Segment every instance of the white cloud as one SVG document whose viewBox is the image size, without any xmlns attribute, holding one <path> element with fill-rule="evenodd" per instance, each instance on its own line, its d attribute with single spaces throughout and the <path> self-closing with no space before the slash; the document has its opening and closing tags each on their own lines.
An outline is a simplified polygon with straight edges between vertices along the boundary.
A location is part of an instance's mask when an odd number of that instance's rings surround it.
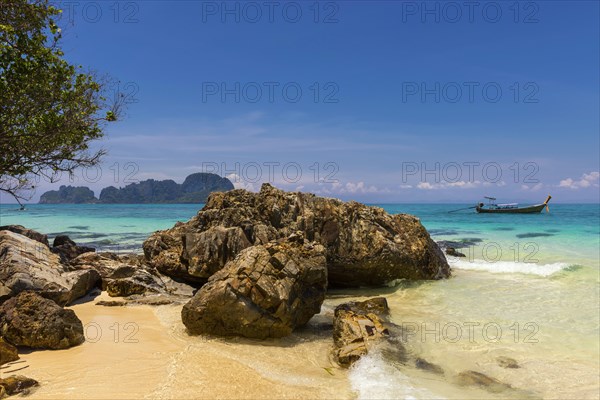
<svg viewBox="0 0 600 400">
<path fill-rule="evenodd" d="M 428 182 L 420 182 L 416 187 L 422 190 L 434 190 L 451 188 L 470 189 L 480 187 L 482 184 L 482 182 L 477 180 L 472 182 L 470 181 L 445 182 L 432 184 Z"/>
<path fill-rule="evenodd" d="M 565 179 L 560 181 L 558 187 L 568 188 L 572 189 L 576 189 L 592 187 L 599 187 L 598 183 L 600 179 L 600 172 L 594 171 L 588 174 L 584 173 L 581 178 L 582 179 L 577 180 L 570 178 Z"/>
<path fill-rule="evenodd" d="M 235 174 L 231 173 L 233 174 L 226 175 L 226 178 L 230 180 L 234 186 L 235 189 L 244 189 L 252 192 L 256 192 L 258 191 L 255 187 L 253 183 L 247 182 L 242 179 L 239 175 Z"/>
<path fill-rule="evenodd" d="M 530 186 L 523 184 L 521 185 L 521 189 L 524 190 L 533 191 L 537 191 L 541 189 L 544 185 L 540 182 L 540 183 L 535 184 L 537 185 Z"/>
</svg>

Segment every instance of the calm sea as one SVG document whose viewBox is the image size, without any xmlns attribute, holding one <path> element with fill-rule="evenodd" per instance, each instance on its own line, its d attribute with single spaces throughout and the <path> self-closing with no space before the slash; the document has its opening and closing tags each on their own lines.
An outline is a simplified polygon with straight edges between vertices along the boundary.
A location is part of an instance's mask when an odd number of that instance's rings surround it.
<svg viewBox="0 0 600 400">
<path fill-rule="evenodd" d="M 349 371 L 348 380 L 358 398 L 540 398 L 596 398 L 600 389 L 599 341 L 600 329 L 600 204 L 550 204 L 550 213 L 523 215 L 476 214 L 471 210 L 449 213 L 469 204 L 379 204 L 390 213 L 408 213 L 418 216 L 436 241 L 445 241 L 466 254 L 464 258 L 449 258 L 454 277 L 448 280 L 414 283 L 399 282 L 395 287 L 333 292 L 354 297 L 384 295 L 389 300 L 392 322 L 407 326 L 414 333 L 409 350 L 443 367 L 447 375 L 435 379 L 408 365 L 399 366 L 376 353 L 362 359 Z M 19 211 L 15 205 L 0 205 L 0 225 L 20 224 L 52 236 L 67 234 L 77 242 L 112 251 L 141 251 L 141 243 L 153 231 L 168 228 L 195 215 L 202 206 L 196 205 L 28 205 L 26 211 Z M 487 374 L 520 389 L 496 394 L 463 388 L 453 383 L 457 373 L 472 369 Z M 498 367 L 497 357 L 512 357 L 522 366 L 518 370 Z M 331 313 L 336 304 L 345 300 L 333 295 L 323 306 L 324 313 Z M 302 366 L 298 366 L 297 375 L 303 376 Z"/>
</svg>

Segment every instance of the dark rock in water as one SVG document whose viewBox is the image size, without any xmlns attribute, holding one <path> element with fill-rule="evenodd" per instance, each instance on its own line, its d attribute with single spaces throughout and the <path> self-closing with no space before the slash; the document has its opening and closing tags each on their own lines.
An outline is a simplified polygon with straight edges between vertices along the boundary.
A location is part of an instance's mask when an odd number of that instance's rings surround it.
<svg viewBox="0 0 600 400">
<path fill-rule="evenodd" d="M 51 251 L 60 256 L 62 262 L 67 263 L 71 260 L 82 254 L 90 252 L 95 252 L 95 249 L 92 247 L 83 246 L 79 246 L 72 240 L 66 235 L 60 235 L 55 237 Z"/>
<path fill-rule="evenodd" d="M 543 237 L 547 237 L 554 236 L 554 234 L 550 233 L 542 233 L 544 232 L 537 233 L 533 232 L 535 233 L 531 233 L 517 234 L 516 237 L 519 238 L 528 238 Z"/>
<path fill-rule="evenodd" d="M 497 360 L 498 365 L 504 368 L 509 368 L 513 369 L 520 368 L 520 367 L 517 361 L 509 357 L 501 356 L 496 358 L 496 362 Z"/>
<path fill-rule="evenodd" d="M 5 300 L 27 290 L 35 291 L 45 297 L 53 300 L 60 305 L 66 305 L 83 296 L 97 285 L 100 277 L 95 271 L 72 271 L 61 264 L 58 256 L 52 253 L 48 247 L 36 241 L 25 236 L 5 230 L 0 232 L 0 303 Z"/>
<path fill-rule="evenodd" d="M 466 257 L 466 255 L 458 251 L 454 248 L 452 247 L 448 247 L 447 249 L 446 247 L 445 253 L 448 255 L 456 257 Z"/>
<path fill-rule="evenodd" d="M 156 232 L 144 242 L 144 253 L 148 261 L 164 274 L 191 282 L 202 283 L 245 248 L 288 237 L 299 230 L 309 241 L 316 241 L 325 247 L 330 285 L 352 287 L 382 285 L 396 279 L 440 279 L 450 276 L 450 269 L 442 252 L 426 231 L 417 218 L 404 214 L 390 215 L 380 208 L 366 206 L 356 202 L 345 203 L 339 200 L 318 197 L 312 194 L 284 192 L 265 183 L 258 194 L 239 190 L 211 194 L 206 205 L 196 216 L 186 223 L 177 225 L 169 230 Z"/>
<path fill-rule="evenodd" d="M 183 323 L 191 334 L 237 335 L 253 338 L 283 337 L 290 334 L 294 328 L 304 325 L 314 314 L 319 313 L 321 305 L 324 299 L 327 285 L 327 274 L 324 247 L 313 243 L 304 243 L 293 239 L 281 242 L 253 246 L 243 250 L 221 270 L 213 275 L 208 281 L 183 308 L 182 315 Z"/>
<path fill-rule="evenodd" d="M 23 346 L 35 348 L 58 349 L 63 349 L 78 345 L 84 342 L 83 325 L 72 310 L 64 309 L 52 301 L 44 298 L 32 292 L 23 292 L 0 305 L 0 335 L 7 341 L 16 346 Z"/>
<path fill-rule="evenodd" d="M 335 308 L 334 317 L 334 329 L 333 333 L 334 343 L 333 355 L 337 362 L 344 367 L 348 367 L 368 353 L 371 345 L 378 342 L 382 339 L 388 337 L 389 333 L 382 315 L 388 312 L 387 300 L 383 298 L 376 298 L 361 302 L 354 302 L 342 304 Z"/>
<path fill-rule="evenodd" d="M 459 374 L 457 378 L 459 385 L 466 386 L 477 386 L 494 393 L 498 393 L 513 388 L 509 385 L 501 382 L 496 379 L 475 371 L 464 371 Z"/>
<path fill-rule="evenodd" d="M 440 375 L 444 375 L 444 371 L 443 368 L 435 364 L 429 362 L 421 358 L 416 358 L 415 363 L 416 368 L 430 372 Z"/>
<path fill-rule="evenodd" d="M 49 248 L 48 236 L 33 230 L 24 227 L 20 225 L 9 225 L 7 226 L 0 226 L 0 231 L 7 230 L 22 235 L 40 243 Z"/>
<path fill-rule="evenodd" d="M 15 347 L 10 344 L 6 342 L 0 336 L 0 365 L 14 361 L 19 359 L 18 351 Z"/>
<path fill-rule="evenodd" d="M 20 375 L 13 375 L 6 378 L 0 378 L 0 399 L 3 398 L 2 393 L 3 390 L 6 395 L 11 396 L 17 394 L 27 394 L 29 389 L 33 387 L 40 385 L 36 380 Z"/>
</svg>

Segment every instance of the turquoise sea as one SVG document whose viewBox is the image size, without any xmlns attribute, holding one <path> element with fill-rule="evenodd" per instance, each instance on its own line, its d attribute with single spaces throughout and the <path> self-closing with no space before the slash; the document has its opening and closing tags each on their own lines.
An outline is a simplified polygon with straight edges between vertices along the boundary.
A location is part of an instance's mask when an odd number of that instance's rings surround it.
<svg viewBox="0 0 600 400">
<path fill-rule="evenodd" d="M 597 398 L 600 388 L 600 205 L 596 204 L 550 204 L 550 213 L 517 215 L 477 214 L 471 210 L 449 213 L 470 204 L 380 204 L 389 213 L 408 213 L 418 216 L 435 240 L 457 248 L 467 256 L 463 258 L 448 257 L 454 273 L 452 279 L 427 282 L 397 282 L 388 288 L 336 291 L 323 305 L 323 313 L 332 312 L 336 304 L 350 297 L 385 296 L 390 304 L 392 321 L 400 325 L 407 324 L 417 329 L 410 350 L 443 367 L 447 377 L 456 376 L 460 371 L 473 370 L 488 374 L 520 390 L 496 394 L 463 388 L 453 383 L 452 378 L 434 379 L 409 366 L 398 366 L 376 353 L 362 359 L 348 372 L 349 385 L 358 398 Z M 197 213 L 202 205 L 28 205 L 26 211 L 19 211 L 17 205 L 0 205 L 0 225 L 20 224 L 50 235 L 67 234 L 78 243 L 96 246 L 100 251 L 141 252 L 142 241 L 153 231 L 171 227 L 178 221 L 186 221 Z M 514 370 L 498 367 L 496 357 L 512 357 L 522 367 Z M 300 366 L 295 374 L 297 379 L 302 378 L 303 370 Z"/>
</svg>

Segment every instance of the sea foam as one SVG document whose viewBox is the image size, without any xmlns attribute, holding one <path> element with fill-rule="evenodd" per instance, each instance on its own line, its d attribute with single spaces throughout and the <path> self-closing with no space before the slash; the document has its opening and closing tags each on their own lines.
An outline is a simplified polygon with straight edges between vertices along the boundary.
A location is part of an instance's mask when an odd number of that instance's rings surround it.
<svg viewBox="0 0 600 400">
<path fill-rule="evenodd" d="M 440 396 L 434 394 L 427 389 L 415 387 L 408 376 L 404 375 L 401 371 L 385 361 L 381 355 L 377 352 L 367 354 L 357 361 L 351 368 L 349 374 L 349 378 L 352 389 L 356 393 L 359 400 L 366 399 L 425 399 L 440 398 Z"/>
<path fill-rule="evenodd" d="M 495 273 L 515 273 L 528 274 L 542 276 L 549 276 L 565 269 L 571 266 L 571 264 L 561 262 L 545 264 L 539 264 L 526 262 L 500 261 L 493 262 L 482 260 L 474 260 L 472 261 L 460 259 L 448 259 L 449 262 L 452 268 L 467 270 L 485 271 Z"/>
</svg>

